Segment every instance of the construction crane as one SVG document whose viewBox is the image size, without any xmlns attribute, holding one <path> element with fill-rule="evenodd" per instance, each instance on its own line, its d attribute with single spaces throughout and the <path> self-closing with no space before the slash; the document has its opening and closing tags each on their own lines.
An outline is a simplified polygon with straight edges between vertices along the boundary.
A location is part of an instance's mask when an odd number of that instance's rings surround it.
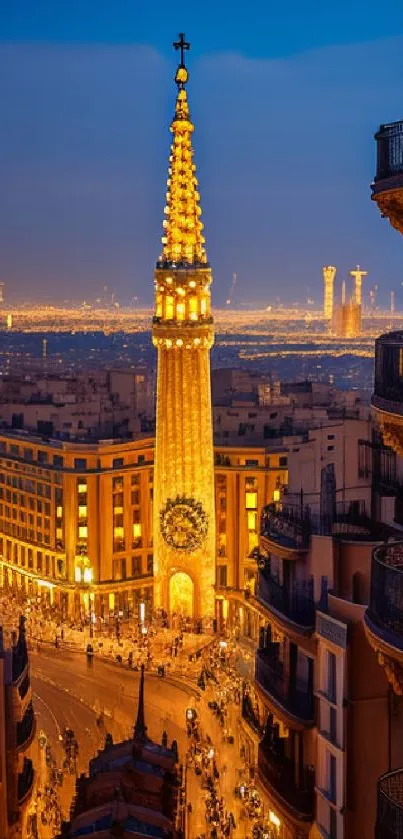
<svg viewBox="0 0 403 839">
<path fill-rule="evenodd" d="M 234 291 L 237 279 L 237 274 L 233 272 L 232 278 L 232 282 L 230 288 L 228 297 L 226 301 L 226 305 L 231 305 Z"/>
</svg>

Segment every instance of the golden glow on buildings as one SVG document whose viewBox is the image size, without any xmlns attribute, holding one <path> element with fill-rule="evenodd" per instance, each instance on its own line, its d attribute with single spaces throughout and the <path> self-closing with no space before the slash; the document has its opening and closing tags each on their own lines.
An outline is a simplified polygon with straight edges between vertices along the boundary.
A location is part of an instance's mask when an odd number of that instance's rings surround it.
<svg viewBox="0 0 403 839">
<path fill-rule="evenodd" d="M 205 251 L 191 137 L 194 127 L 190 119 L 186 88 L 188 73 L 183 62 L 183 49 L 189 48 L 182 34 L 176 47 L 181 47 L 181 60 L 175 79 L 178 89 L 174 119 L 171 126 L 173 137 L 170 160 L 163 251 L 155 272 L 155 315 L 153 321 L 153 342 L 158 351 L 154 515 L 154 564 L 156 605 L 169 610 L 207 618 L 214 617 L 215 551 L 214 470 L 209 351 L 214 340 L 210 296 L 211 274 Z"/>
</svg>

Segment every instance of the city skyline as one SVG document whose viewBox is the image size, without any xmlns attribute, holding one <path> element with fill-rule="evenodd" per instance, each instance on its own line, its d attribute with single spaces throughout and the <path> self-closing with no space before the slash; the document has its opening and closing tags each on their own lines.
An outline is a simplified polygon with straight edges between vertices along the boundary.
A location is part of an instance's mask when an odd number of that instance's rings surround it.
<svg viewBox="0 0 403 839">
<path fill-rule="evenodd" d="M 308 37 L 308 28 L 290 38 L 288 52 L 284 37 L 284 21 L 278 18 L 278 49 L 270 38 L 264 55 L 260 38 L 245 37 L 241 54 L 238 29 L 232 25 L 218 43 L 216 29 L 210 38 L 189 18 L 192 47 L 189 62 L 192 91 L 192 115 L 197 125 L 195 144 L 211 260 L 215 267 L 214 305 L 224 305 L 234 271 L 238 277 L 234 303 L 271 304 L 279 293 L 284 303 L 322 298 L 322 264 L 335 264 L 341 278 L 358 262 L 368 270 L 368 286 L 378 284 L 381 305 L 387 306 L 391 288 L 396 291 L 398 308 L 401 279 L 399 240 L 379 221 L 367 187 L 375 171 L 373 135 L 381 114 L 387 119 L 398 113 L 403 88 L 399 78 L 403 39 L 385 30 L 378 39 L 367 22 L 366 41 L 360 42 L 353 19 L 342 45 L 333 43 L 325 15 Z M 159 254 L 165 160 L 169 145 L 169 131 L 161 144 L 160 126 L 170 121 L 173 110 L 170 63 L 166 47 L 176 35 L 174 25 L 167 32 L 164 18 L 156 32 L 143 21 L 132 33 L 143 43 L 119 44 L 115 29 L 123 24 L 120 17 L 104 44 L 94 16 L 94 43 L 80 43 L 80 37 L 89 38 L 84 19 L 80 28 L 74 6 L 69 27 L 61 15 L 58 29 L 38 14 L 34 28 L 26 14 L 13 23 L 9 12 L 0 49 L 0 86 L 3 104 L 0 164 L 3 186 L 0 214 L 2 233 L 0 244 L 1 276 L 8 300 L 34 297 L 61 300 L 99 297 L 106 284 L 125 302 L 137 296 L 141 305 L 151 305 L 153 265 Z M 77 43 L 69 43 L 75 20 Z M 268 26 L 268 14 L 261 19 L 264 32 Z M 121 28 L 121 40 L 128 39 L 127 31 Z"/>
</svg>

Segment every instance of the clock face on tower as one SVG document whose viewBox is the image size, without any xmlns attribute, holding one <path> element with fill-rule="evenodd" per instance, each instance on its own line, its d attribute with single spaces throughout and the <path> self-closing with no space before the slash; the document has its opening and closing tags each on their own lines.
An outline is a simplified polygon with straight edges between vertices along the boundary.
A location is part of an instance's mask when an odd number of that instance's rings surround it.
<svg viewBox="0 0 403 839">
<path fill-rule="evenodd" d="M 196 502 L 194 498 L 178 497 L 174 499 L 168 499 L 166 504 L 160 513 L 160 529 L 165 542 L 174 549 L 184 551 L 193 551 L 200 547 L 206 537 L 208 528 L 207 516 L 200 502 Z"/>
</svg>

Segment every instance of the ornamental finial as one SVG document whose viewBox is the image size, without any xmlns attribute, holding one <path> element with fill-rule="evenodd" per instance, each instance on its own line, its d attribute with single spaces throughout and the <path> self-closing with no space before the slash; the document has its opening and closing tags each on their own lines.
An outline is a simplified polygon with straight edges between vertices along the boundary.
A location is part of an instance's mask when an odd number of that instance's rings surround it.
<svg viewBox="0 0 403 839">
<path fill-rule="evenodd" d="M 175 50 L 180 50 L 180 63 L 175 76 L 175 81 L 179 89 L 183 89 L 185 85 L 188 80 L 188 73 L 187 69 L 185 65 L 184 54 L 186 50 L 189 51 L 190 49 L 190 43 L 186 41 L 184 33 L 179 33 L 178 41 L 174 42 L 173 45 Z"/>
</svg>

